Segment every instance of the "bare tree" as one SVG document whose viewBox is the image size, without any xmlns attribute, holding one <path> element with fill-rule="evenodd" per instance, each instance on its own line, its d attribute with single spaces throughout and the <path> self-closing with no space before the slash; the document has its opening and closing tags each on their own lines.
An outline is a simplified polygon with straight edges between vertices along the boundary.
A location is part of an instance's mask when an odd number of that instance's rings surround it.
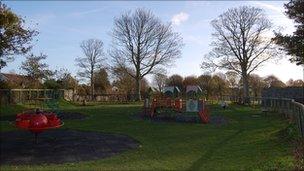
<svg viewBox="0 0 304 171">
<path fill-rule="evenodd" d="M 184 78 L 180 75 L 176 74 L 171 75 L 167 80 L 166 85 L 167 86 L 174 86 L 178 87 L 180 91 L 183 91 L 183 82 Z"/>
<path fill-rule="evenodd" d="M 80 57 L 76 59 L 77 66 L 79 66 L 81 70 L 78 73 L 79 76 L 90 80 L 90 90 L 92 101 L 94 97 L 94 73 L 103 66 L 104 66 L 104 62 L 106 58 L 104 56 L 103 47 L 103 43 L 101 40 L 95 39 L 89 39 L 84 41 L 83 41 L 80 46 L 83 52 L 84 56 L 85 57 Z"/>
<path fill-rule="evenodd" d="M 166 85 L 167 79 L 168 79 L 167 75 L 160 73 L 156 73 L 153 78 L 153 82 L 155 86 L 156 86 L 158 91 L 161 92 L 163 91 L 163 89 Z"/>
<path fill-rule="evenodd" d="M 291 79 L 290 79 L 286 82 L 286 86 L 291 87 L 301 87 L 304 83 L 304 81 L 300 79 L 295 80 Z"/>
<path fill-rule="evenodd" d="M 203 90 L 204 91 L 206 92 L 206 98 L 209 99 L 209 98 L 212 94 L 212 88 L 213 88 L 211 84 L 212 78 L 212 76 L 210 74 L 206 73 L 201 75 L 198 77 L 198 84 Z"/>
<path fill-rule="evenodd" d="M 142 9 L 137 9 L 132 13 L 128 12 L 115 19 L 114 24 L 114 28 L 112 33 L 113 37 L 113 46 L 109 53 L 112 58 L 115 66 L 121 68 L 133 78 L 135 79 L 136 85 L 135 90 L 136 88 L 137 99 L 140 100 L 141 98 L 140 94 L 141 80 L 143 78 L 148 74 L 152 74 L 163 66 L 170 66 L 174 61 L 177 58 L 181 56 L 182 39 L 178 33 L 173 32 L 171 24 L 162 23 L 160 19 L 153 15 L 151 11 Z"/>
<path fill-rule="evenodd" d="M 226 81 L 224 75 L 221 74 L 223 73 L 218 73 L 213 75 L 210 81 L 210 84 L 212 95 L 218 99 L 223 96 L 223 95 L 227 93 L 229 86 L 227 80 Z"/>
<path fill-rule="evenodd" d="M 265 78 L 264 79 L 265 85 L 266 83 L 266 88 L 274 87 L 279 88 L 286 87 L 285 83 L 280 80 L 280 79 L 273 75 L 270 75 Z"/>
<path fill-rule="evenodd" d="M 229 86 L 232 88 L 234 88 L 238 86 L 239 79 L 238 75 L 239 77 L 239 74 L 233 71 L 229 71 L 225 73 L 228 83 L 229 81 Z"/>
<path fill-rule="evenodd" d="M 183 90 L 182 91 L 186 92 L 187 85 L 188 86 L 198 85 L 198 78 L 195 76 L 186 76 L 185 78 L 184 76 L 183 83 Z"/>
<path fill-rule="evenodd" d="M 134 78 L 133 78 L 121 68 L 112 68 L 112 73 L 114 80 L 112 84 L 112 85 L 117 87 L 119 90 L 119 92 L 126 93 L 131 99 L 131 95 L 133 100 L 134 90 L 135 85 Z M 148 88 L 148 84 L 147 80 L 143 78 L 142 80 L 141 78 L 141 86 L 140 90 L 143 94 Z"/>
<path fill-rule="evenodd" d="M 215 31 L 212 35 L 214 40 L 211 44 L 213 48 L 210 53 L 206 55 L 201 66 L 203 69 L 210 68 L 219 68 L 237 72 L 242 78 L 245 104 L 249 102 L 249 88 L 248 79 L 249 75 L 264 63 L 273 57 L 277 49 L 269 35 L 273 24 L 268 20 L 260 8 L 246 6 L 242 6 L 237 8 L 232 8 L 222 14 L 216 19 L 211 22 L 212 25 Z"/>
<path fill-rule="evenodd" d="M 249 84 L 250 86 L 254 97 L 261 97 L 262 90 L 266 87 L 266 84 L 262 77 L 258 76 L 260 75 L 255 74 L 251 74 L 249 77 Z"/>
</svg>

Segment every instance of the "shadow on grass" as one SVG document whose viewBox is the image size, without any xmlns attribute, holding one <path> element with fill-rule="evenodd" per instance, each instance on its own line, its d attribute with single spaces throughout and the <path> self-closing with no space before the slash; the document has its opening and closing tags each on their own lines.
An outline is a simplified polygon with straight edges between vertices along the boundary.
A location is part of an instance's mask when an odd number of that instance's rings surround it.
<svg viewBox="0 0 304 171">
<path fill-rule="evenodd" d="M 238 130 L 238 131 L 224 139 L 218 143 L 210 147 L 208 151 L 203 154 L 198 160 L 196 160 L 188 170 L 199 170 L 202 166 L 205 163 L 212 158 L 212 157 L 216 151 L 217 151 L 229 141 L 236 137 L 244 131 L 242 130 Z"/>
</svg>

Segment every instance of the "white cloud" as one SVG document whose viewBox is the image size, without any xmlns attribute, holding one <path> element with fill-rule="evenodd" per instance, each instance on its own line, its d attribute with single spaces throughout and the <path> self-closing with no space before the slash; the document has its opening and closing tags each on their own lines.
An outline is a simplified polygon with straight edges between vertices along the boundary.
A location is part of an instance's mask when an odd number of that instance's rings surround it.
<svg viewBox="0 0 304 171">
<path fill-rule="evenodd" d="M 107 8 L 104 7 L 102 8 L 94 9 L 85 11 L 75 12 L 74 12 L 69 15 L 73 16 L 77 16 L 75 17 L 87 15 L 89 14 L 101 12 L 105 10 Z"/>
<path fill-rule="evenodd" d="M 189 14 L 188 14 L 184 12 L 181 12 L 173 16 L 171 20 L 174 25 L 179 25 L 183 22 L 187 21 L 189 17 Z"/>
<path fill-rule="evenodd" d="M 267 8 L 268 9 L 279 13 L 283 13 L 284 11 L 283 5 L 281 8 L 281 6 L 277 6 L 273 5 L 263 2 L 253 2 L 253 4 L 257 5 L 263 8 Z"/>
<path fill-rule="evenodd" d="M 53 13 L 46 13 L 44 14 L 39 14 L 32 16 L 31 20 L 34 22 L 41 24 L 47 24 L 49 21 L 54 20 L 57 16 Z"/>
<path fill-rule="evenodd" d="M 277 26 L 279 30 L 275 30 L 281 32 L 284 34 L 291 34 L 295 29 L 294 25 L 293 20 L 289 19 L 284 13 L 285 10 L 283 5 L 282 4 L 278 5 L 274 5 L 269 3 L 261 2 L 251 2 L 252 4 L 260 7 L 264 9 L 265 9 L 268 14 L 268 18 Z"/>
</svg>

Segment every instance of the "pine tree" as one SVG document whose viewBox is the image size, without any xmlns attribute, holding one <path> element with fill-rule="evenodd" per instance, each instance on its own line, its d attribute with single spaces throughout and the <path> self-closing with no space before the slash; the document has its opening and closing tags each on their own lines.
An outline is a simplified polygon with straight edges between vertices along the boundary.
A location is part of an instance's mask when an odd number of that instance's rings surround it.
<svg viewBox="0 0 304 171">
<path fill-rule="evenodd" d="M 284 47 L 284 48 L 287 52 L 287 54 L 292 56 L 291 60 L 289 61 L 294 62 L 298 65 L 303 65 L 304 63 L 304 1 L 302 0 L 291 0 L 290 2 L 284 5 L 287 10 L 285 13 L 289 18 L 294 20 L 296 24 L 295 27 L 296 27 L 296 31 L 294 31 L 292 35 L 283 35 L 280 33 L 276 33 L 276 43 Z"/>
</svg>

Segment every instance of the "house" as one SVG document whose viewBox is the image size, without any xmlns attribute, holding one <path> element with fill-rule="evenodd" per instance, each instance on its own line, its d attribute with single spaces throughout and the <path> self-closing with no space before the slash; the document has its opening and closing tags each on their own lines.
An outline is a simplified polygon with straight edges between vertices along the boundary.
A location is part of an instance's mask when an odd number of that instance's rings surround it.
<svg viewBox="0 0 304 171">
<path fill-rule="evenodd" d="M 1 73 L 0 76 L 1 88 L 17 89 L 20 88 L 37 88 L 37 86 L 41 85 L 40 81 L 34 79 L 28 76 L 11 73 Z"/>
<path fill-rule="evenodd" d="M 0 73 L 0 82 L 3 82 L 7 80 L 7 78 L 3 75 L 5 74 Z"/>
</svg>

